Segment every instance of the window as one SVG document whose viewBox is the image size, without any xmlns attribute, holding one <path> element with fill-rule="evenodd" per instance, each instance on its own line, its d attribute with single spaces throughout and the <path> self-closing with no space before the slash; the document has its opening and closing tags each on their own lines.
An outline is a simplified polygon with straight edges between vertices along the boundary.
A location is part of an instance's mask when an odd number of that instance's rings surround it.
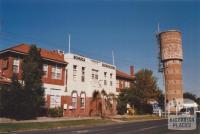
<svg viewBox="0 0 200 134">
<path fill-rule="evenodd" d="M 85 80 L 85 67 L 82 67 L 82 74 L 81 81 L 84 82 Z"/>
<path fill-rule="evenodd" d="M 82 109 L 85 108 L 85 93 L 81 93 L 80 98 L 80 106 Z"/>
<path fill-rule="evenodd" d="M 77 65 L 73 65 L 73 79 L 76 80 L 77 67 Z"/>
<path fill-rule="evenodd" d="M 92 79 L 94 80 L 98 80 L 98 70 L 92 69 Z"/>
<path fill-rule="evenodd" d="M 98 72 L 95 76 L 95 79 L 98 80 Z"/>
<path fill-rule="evenodd" d="M 127 85 L 128 87 L 129 89 L 130 87 L 130 83 L 129 81 Z"/>
<path fill-rule="evenodd" d="M 112 80 L 112 73 L 110 73 L 110 77 Z"/>
<path fill-rule="evenodd" d="M 57 67 L 56 71 L 57 73 L 57 78 L 60 79 L 61 79 L 62 75 L 61 77 L 61 72 L 62 72 L 60 67 Z"/>
<path fill-rule="evenodd" d="M 8 67 L 8 58 L 4 58 L 2 61 L 2 69 L 7 69 Z"/>
<path fill-rule="evenodd" d="M 66 84 L 65 88 L 65 92 L 69 91 L 68 90 L 67 86 L 67 82 L 68 78 L 67 80 L 68 76 L 68 70 L 66 68 L 65 73 L 66 71 L 65 80 L 65 84 Z"/>
<path fill-rule="evenodd" d="M 94 79 L 95 78 L 93 72 L 92 75 L 92 79 Z"/>
<path fill-rule="evenodd" d="M 107 81 L 105 79 L 104 81 L 104 85 L 107 85 Z"/>
<path fill-rule="evenodd" d="M 54 66 L 56 67 L 52 67 L 52 79 L 61 79 L 61 67 L 60 67 Z"/>
<path fill-rule="evenodd" d="M 19 73 L 19 64 L 20 60 L 16 58 L 13 60 L 13 72 L 15 73 Z"/>
<path fill-rule="evenodd" d="M 77 107 L 77 94 L 78 93 L 74 92 L 72 94 L 72 105 L 73 109 L 76 109 Z"/>
<path fill-rule="evenodd" d="M 130 84 L 127 80 L 125 83 L 125 87 L 128 88 L 130 87 Z"/>
<path fill-rule="evenodd" d="M 108 72 L 104 72 L 104 77 L 105 81 L 104 79 L 104 85 L 107 85 L 107 79 L 106 81 L 107 73 Z"/>
<path fill-rule="evenodd" d="M 54 108 L 59 107 L 61 106 L 61 102 L 60 89 L 57 89 L 51 88 L 50 93 L 50 108 Z"/>
<path fill-rule="evenodd" d="M 44 77 L 48 77 L 48 66 L 49 65 L 45 64 L 43 66 Z"/>
<path fill-rule="evenodd" d="M 116 81 L 117 88 L 119 88 L 119 80 Z"/>
<path fill-rule="evenodd" d="M 60 104 L 61 100 L 60 102 L 61 98 L 60 95 L 50 95 L 50 108 L 54 108 L 62 106 L 60 105 L 61 103 Z"/>
<path fill-rule="evenodd" d="M 111 80 L 110 82 L 110 86 L 112 86 L 113 85 Z"/>
<path fill-rule="evenodd" d="M 123 85 L 123 83 L 120 79 L 119 84 L 119 88 L 124 88 Z"/>
<path fill-rule="evenodd" d="M 107 74 L 107 72 L 104 72 L 104 78 L 106 78 Z"/>
</svg>

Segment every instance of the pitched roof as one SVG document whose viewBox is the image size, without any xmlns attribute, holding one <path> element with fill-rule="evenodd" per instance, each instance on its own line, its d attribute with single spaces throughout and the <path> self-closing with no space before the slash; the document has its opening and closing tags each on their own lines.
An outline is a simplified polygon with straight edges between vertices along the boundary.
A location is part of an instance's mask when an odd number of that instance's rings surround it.
<svg viewBox="0 0 200 134">
<path fill-rule="evenodd" d="M 59 53 L 52 51 L 51 51 L 41 48 L 41 54 L 42 58 L 49 60 L 57 61 L 62 63 L 66 64 L 65 60 L 64 59 L 64 54 Z M 0 52 L 6 51 L 10 51 L 8 50 L 18 52 L 26 54 L 28 54 L 30 47 L 30 45 L 26 44 L 19 44 L 21 45 L 17 45 L 2 51 Z"/>
<path fill-rule="evenodd" d="M 116 72 L 116 76 L 119 77 L 128 79 L 133 80 L 134 80 L 134 76 L 132 76 L 122 71 L 117 69 Z"/>
</svg>

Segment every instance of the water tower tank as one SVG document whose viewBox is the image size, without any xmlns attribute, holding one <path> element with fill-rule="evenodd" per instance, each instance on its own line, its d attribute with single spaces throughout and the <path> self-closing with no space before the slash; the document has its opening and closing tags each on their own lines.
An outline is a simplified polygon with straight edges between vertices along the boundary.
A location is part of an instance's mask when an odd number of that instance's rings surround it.
<svg viewBox="0 0 200 134">
<path fill-rule="evenodd" d="M 181 104 L 183 99 L 183 89 L 182 70 L 183 53 L 182 46 L 182 41 L 181 32 L 176 30 L 167 30 L 169 31 L 165 31 L 158 34 L 159 38 L 160 51 L 160 55 L 161 61 L 163 65 L 163 69 L 165 85 L 166 102 L 177 101 L 176 103 L 179 104 Z"/>
</svg>

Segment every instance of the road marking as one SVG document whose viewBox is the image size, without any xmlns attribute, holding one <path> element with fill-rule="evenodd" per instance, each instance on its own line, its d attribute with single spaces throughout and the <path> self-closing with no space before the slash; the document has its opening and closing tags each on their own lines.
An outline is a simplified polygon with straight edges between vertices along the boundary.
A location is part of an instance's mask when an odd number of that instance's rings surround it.
<svg viewBox="0 0 200 134">
<path fill-rule="evenodd" d="M 77 131 L 73 131 L 73 133 L 80 133 L 78 134 L 88 133 L 90 131 L 88 130 L 81 130 Z"/>
<path fill-rule="evenodd" d="M 141 129 L 139 130 L 144 130 L 142 131 L 147 130 L 157 128 L 159 126 L 151 126 L 153 127 L 149 127 Z"/>
<path fill-rule="evenodd" d="M 96 132 L 101 131 L 106 129 L 98 129 L 96 130 L 89 130 L 91 131 L 87 130 L 84 130 L 72 131 L 74 133 L 82 134 L 90 132 Z"/>
</svg>

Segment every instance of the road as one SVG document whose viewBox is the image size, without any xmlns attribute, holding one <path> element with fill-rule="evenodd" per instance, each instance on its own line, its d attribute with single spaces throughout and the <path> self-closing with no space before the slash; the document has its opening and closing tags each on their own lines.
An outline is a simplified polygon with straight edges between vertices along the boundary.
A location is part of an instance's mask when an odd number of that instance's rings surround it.
<svg viewBox="0 0 200 134">
<path fill-rule="evenodd" d="M 167 120 L 161 120 L 157 121 L 153 121 L 139 122 L 134 122 L 115 124 L 102 126 L 84 127 L 65 128 L 48 130 L 35 131 L 31 132 L 27 132 L 15 133 L 16 134 L 200 134 L 200 128 L 197 129 L 198 130 L 182 131 L 168 130 L 167 125 Z M 200 125 L 198 125 L 199 127 L 200 127 Z"/>
</svg>

